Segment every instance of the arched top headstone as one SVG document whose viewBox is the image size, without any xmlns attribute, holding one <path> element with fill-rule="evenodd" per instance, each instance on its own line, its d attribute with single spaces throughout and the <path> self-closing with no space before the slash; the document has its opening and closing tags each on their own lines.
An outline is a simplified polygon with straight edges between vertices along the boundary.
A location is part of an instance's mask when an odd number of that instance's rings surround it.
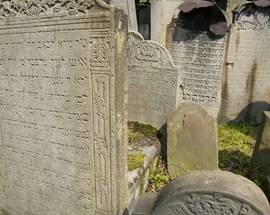
<svg viewBox="0 0 270 215">
<path fill-rule="evenodd" d="M 128 74 L 129 87 L 128 92 L 129 96 L 128 109 L 128 116 L 130 121 L 137 121 L 151 125 L 159 129 L 165 124 L 169 114 L 176 109 L 176 103 L 178 92 L 177 93 L 178 77 L 178 68 L 174 64 L 169 52 L 161 45 L 152 41 L 140 41 L 140 36 L 133 33 L 131 34 L 133 41 L 129 47 Z"/>
<path fill-rule="evenodd" d="M 175 67 L 174 63 L 170 54 L 168 50 L 163 46 L 156 42 L 152 41 L 146 41 L 148 40 L 144 41 L 141 41 L 134 44 L 131 50 L 129 50 L 129 55 L 130 57 L 129 62 L 130 66 L 131 64 L 136 65 L 136 64 L 143 65 L 159 66 L 168 67 Z"/>
<path fill-rule="evenodd" d="M 142 35 L 138 32 L 134 31 L 129 31 L 128 34 L 128 45 L 130 49 L 131 47 L 131 46 L 138 42 L 143 41 L 144 41 L 144 39 Z"/>
<path fill-rule="evenodd" d="M 151 215 L 185 215 L 189 214 L 200 215 L 219 215 L 223 214 L 230 215 L 270 215 L 270 207 L 265 195 L 255 184 L 244 177 L 227 172 L 217 171 L 199 171 L 179 177 L 165 188 L 160 194 L 156 201 Z"/>
<path fill-rule="evenodd" d="M 228 28 L 230 23 L 229 18 L 225 11 L 218 6 L 215 1 L 202 0 L 194 1 L 186 0 L 178 6 L 174 13 L 174 17 L 173 17 L 171 25 L 176 25 L 180 26 L 185 29 L 196 32 L 200 32 L 207 31 L 213 35 L 219 36 L 227 34 Z"/>
</svg>

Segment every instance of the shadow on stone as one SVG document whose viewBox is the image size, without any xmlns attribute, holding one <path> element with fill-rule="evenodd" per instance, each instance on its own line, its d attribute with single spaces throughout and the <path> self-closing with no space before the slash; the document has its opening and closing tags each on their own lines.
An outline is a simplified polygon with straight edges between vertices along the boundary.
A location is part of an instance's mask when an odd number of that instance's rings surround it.
<svg viewBox="0 0 270 215">
<path fill-rule="evenodd" d="M 160 153 L 162 161 L 164 161 L 164 163 L 166 166 L 167 168 L 167 123 L 163 124 L 161 128 L 158 131 L 158 132 L 157 136 L 159 140 L 161 145 L 161 149 Z"/>
<path fill-rule="evenodd" d="M 253 126 L 257 126 L 261 124 L 262 123 L 263 113 L 265 111 L 270 111 L 270 104 L 266 102 L 253 102 L 246 106 L 235 119 L 230 121 L 229 123 L 236 123 L 243 122 L 249 125 Z"/>
</svg>

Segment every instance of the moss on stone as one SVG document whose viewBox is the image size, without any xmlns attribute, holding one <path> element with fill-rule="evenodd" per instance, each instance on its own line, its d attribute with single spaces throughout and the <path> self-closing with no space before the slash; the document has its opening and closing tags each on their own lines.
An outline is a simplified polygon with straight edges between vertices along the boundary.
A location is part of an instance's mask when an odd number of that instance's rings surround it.
<svg viewBox="0 0 270 215">
<path fill-rule="evenodd" d="M 156 137 L 158 132 L 157 129 L 156 129 L 150 125 L 138 123 L 139 122 L 129 122 L 128 125 L 128 133 L 129 143 L 132 143 L 137 142 L 143 139 L 144 138 L 151 138 Z"/>
<path fill-rule="evenodd" d="M 131 171 L 135 170 L 136 169 L 143 168 L 145 155 L 143 153 L 139 152 L 134 152 L 136 153 L 129 154 L 128 157 L 128 170 Z"/>
</svg>

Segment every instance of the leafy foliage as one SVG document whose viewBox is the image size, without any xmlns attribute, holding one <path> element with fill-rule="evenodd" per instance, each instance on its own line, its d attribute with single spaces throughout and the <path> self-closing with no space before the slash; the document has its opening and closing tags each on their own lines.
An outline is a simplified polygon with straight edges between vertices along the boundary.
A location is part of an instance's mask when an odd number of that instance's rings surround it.
<svg viewBox="0 0 270 215">
<path fill-rule="evenodd" d="M 163 187 L 167 185 L 172 178 L 169 175 L 167 171 L 165 166 L 161 160 L 160 160 L 158 164 L 157 168 L 153 169 L 155 168 L 150 169 L 149 182 L 149 184 L 147 188 L 147 192 L 159 192 Z"/>
</svg>

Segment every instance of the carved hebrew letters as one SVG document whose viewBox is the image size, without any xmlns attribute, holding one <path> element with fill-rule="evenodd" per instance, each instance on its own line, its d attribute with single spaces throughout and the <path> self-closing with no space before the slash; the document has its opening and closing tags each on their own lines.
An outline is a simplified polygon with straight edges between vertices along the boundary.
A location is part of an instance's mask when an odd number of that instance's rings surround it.
<svg viewBox="0 0 270 215">
<path fill-rule="evenodd" d="M 124 46 L 115 42 L 114 35 L 126 28 L 120 11 L 116 19 L 114 10 L 108 7 L 95 6 L 97 1 L 58 0 L 52 1 L 5 1 L 0 2 L 0 10 L 3 16 L 8 16 L 14 11 L 20 15 L 38 15 L 49 10 L 70 9 L 88 14 L 69 16 L 64 16 L 59 19 L 53 15 L 44 19 L 38 16 L 32 19 L 27 18 L 9 18 L 8 24 L 0 21 L 0 124 L 1 131 L 0 150 L 0 213 L 5 210 L 8 214 L 17 215 L 23 214 L 44 215 L 68 214 L 73 215 L 116 215 L 121 209 L 115 199 L 120 200 L 119 193 L 124 193 L 119 189 L 125 189 L 125 174 L 121 179 L 122 188 L 118 185 L 117 174 L 125 171 L 117 163 L 125 153 L 117 151 L 121 148 L 126 148 L 123 136 L 126 130 L 124 122 L 125 110 L 118 110 L 124 106 L 124 79 L 119 77 L 124 71 L 124 61 L 118 60 L 115 56 L 119 48 Z M 115 58 L 118 63 L 118 69 L 115 69 Z M 127 34 L 122 33 L 124 43 Z M 115 134 L 119 131 L 123 131 L 117 136 Z"/>
<path fill-rule="evenodd" d="M 178 105 L 183 102 L 202 104 L 212 116 L 216 116 L 219 110 L 221 90 L 221 80 L 225 56 L 225 38 L 215 39 L 209 37 L 206 32 L 199 32 L 184 29 L 179 26 L 171 27 L 168 36 L 168 41 L 167 45 L 174 61 L 177 66 L 181 67 L 181 75 L 183 94 L 183 100 L 178 99 Z"/>
<path fill-rule="evenodd" d="M 169 54 L 165 48 L 154 42 L 148 41 L 141 41 L 139 42 L 134 42 L 130 45 L 129 58 L 129 69 L 128 74 L 129 88 L 128 92 L 129 96 L 128 109 L 128 118 L 132 121 L 139 121 L 153 126 L 159 128 L 165 123 L 169 113 L 176 109 L 176 103 L 178 70 L 174 65 Z"/>
</svg>

